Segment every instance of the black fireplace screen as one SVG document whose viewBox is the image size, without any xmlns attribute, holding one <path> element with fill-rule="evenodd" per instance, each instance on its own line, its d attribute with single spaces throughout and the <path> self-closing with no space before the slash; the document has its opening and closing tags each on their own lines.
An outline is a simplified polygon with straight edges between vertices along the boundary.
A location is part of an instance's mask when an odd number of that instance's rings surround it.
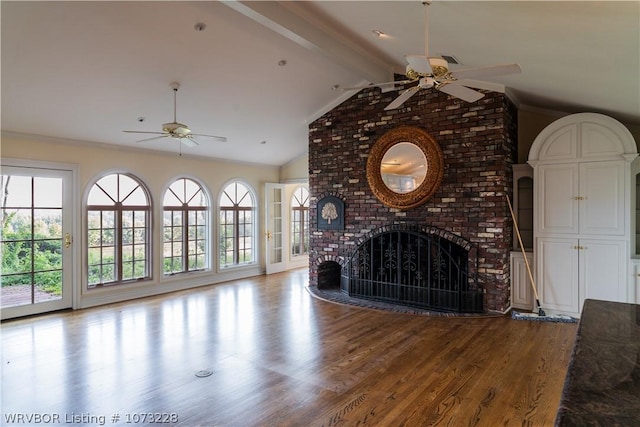
<svg viewBox="0 0 640 427">
<path fill-rule="evenodd" d="M 448 312 L 482 312 L 484 295 L 477 282 L 477 248 L 470 242 L 454 234 L 436 227 L 414 227 L 395 225 L 383 227 L 369 234 L 368 238 L 359 245 L 343 267 L 341 275 L 341 289 L 350 296 Z M 470 262 L 470 253 L 475 254 L 475 264 Z"/>
</svg>

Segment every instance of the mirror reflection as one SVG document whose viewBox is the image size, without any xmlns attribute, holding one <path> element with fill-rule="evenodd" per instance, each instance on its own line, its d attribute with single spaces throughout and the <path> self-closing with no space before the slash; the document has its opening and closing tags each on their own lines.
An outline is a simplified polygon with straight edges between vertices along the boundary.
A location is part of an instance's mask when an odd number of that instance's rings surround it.
<svg viewBox="0 0 640 427">
<path fill-rule="evenodd" d="M 396 193 L 401 194 L 408 193 L 417 189 L 426 177 L 428 166 L 426 157 L 423 151 L 417 146 L 410 142 L 399 142 L 391 147 L 384 155 L 380 166 L 380 170 L 383 181 L 387 188 Z"/>
</svg>

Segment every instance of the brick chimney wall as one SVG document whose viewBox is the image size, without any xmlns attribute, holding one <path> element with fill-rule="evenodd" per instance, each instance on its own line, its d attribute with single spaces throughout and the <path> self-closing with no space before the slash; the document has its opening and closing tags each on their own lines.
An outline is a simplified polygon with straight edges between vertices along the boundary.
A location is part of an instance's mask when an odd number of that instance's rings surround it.
<svg viewBox="0 0 640 427">
<path fill-rule="evenodd" d="M 377 227 L 394 223 L 403 223 L 438 226 L 477 244 L 479 263 L 478 275 L 480 284 L 486 291 L 485 308 L 502 312 L 510 306 L 509 275 L 509 255 L 511 247 L 511 220 L 504 194 L 512 194 L 512 165 L 516 157 L 517 137 L 517 110 L 504 94 L 488 92 L 479 102 L 468 103 L 434 90 L 422 90 L 397 110 L 384 111 L 384 107 L 397 96 L 397 91 L 382 93 L 377 87 L 361 91 L 309 125 L 310 251 L 310 285 L 317 285 L 318 266 L 326 261 L 343 261 L 354 251 L 357 240 Z M 387 207 L 379 201 L 370 190 L 366 176 L 366 167 L 368 155 L 376 140 L 386 132 L 400 125 L 420 127 L 433 136 L 443 150 L 445 166 L 443 181 L 435 195 L 422 206 L 404 211 Z M 318 230 L 316 202 L 326 195 L 336 196 L 345 201 L 344 230 Z"/>
</svg>

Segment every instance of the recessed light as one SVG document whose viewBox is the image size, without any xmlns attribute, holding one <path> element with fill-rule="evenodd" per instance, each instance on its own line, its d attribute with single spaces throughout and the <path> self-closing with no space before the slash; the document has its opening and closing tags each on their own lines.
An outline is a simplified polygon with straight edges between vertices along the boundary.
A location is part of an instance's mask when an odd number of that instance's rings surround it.
<svg viewBox="0 0 640 427">
<path fill-rule="evenodd" d="M 279 67 L 280 65 L 281 67 L 286 65 L 287 63 L 287 61 L 283 59 L 284 60 L 280 60 L 278 63 Z"/>
<path fill-rule="evenodd" d="M 204 31 L 206 28 L 206 24 L 204 23 L 197 23 L 194 25 L 194 29 L 199 32 Z"/>
<path fill-rule="evenodd" d="M 385 33 L 382 31 L 377 29 L 373 29 L 375 30 L 372 30 L 373 34 L 374 34 L 379 37 L 383 36 Z"/>
</svg>

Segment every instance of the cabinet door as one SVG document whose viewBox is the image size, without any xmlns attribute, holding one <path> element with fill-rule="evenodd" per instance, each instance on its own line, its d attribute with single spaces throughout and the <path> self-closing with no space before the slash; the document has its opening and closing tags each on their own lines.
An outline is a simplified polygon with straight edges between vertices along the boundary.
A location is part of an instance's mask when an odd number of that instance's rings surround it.
<svg viewBox="0 0 640 427">
<path fill-rule="evenodd" d="M 585 298 L 620 302 L 627 302 L 627 253 L 627 243 L 624 241 L 583 239 L 579 241 L 580 293 L 580 307 L 581 309 Z"/>
<path fill-rule="evenodd" d="M 534 310 L 535 303 L 531 283 L 522 252 L 512 252 L 510 255 L 511 281 L 511 306 L 514 308 L 518 308 L 528 310 Z M 527 259 L 531 268 L 533 266 L 531 253 L 527 253 Z"/>
<path fill-rule="evenodd" d="M 635 300 L 635 304 L 640 304 L 640 260 L 636 259 L 631 260 L 632 266 L 632 282 L 630 286 L 634 286 Z M 629 301 L 633 304 L 634 300 L 630 295 Z"/>
<path fill-rule="evenodd" d="M 580 164 L 579 203 L 580 208 L 579 212 L 580 230 L 581 234 L 604 235 L 624 235 L 624 210 L 625 206 L 624 199 L 624 161 L 607 161 L 605 162 L 589 162 Z"/>
<path fill-rule="evenodd" d="M 537 239 L 536 266 L 536 278 L 539 295 L 543 308 L 565 312 L 574 313 L 579 313 L 579 277 L 578 260 L 579 252 L 577 248 L 579 239 L 556 238 L 548 237 Z"/>
<path fill-rule="evenodd" d="M 540 175 L 538 180 L 537 199 L 540 203 L 538 210 L 538 217 L 539 233 L 547 234 L 552 233 L 575 234 L 579 232 L 578 215 L 579 173 L 579 164 L 542 165 L 538 168 Z"/>
</svg>

